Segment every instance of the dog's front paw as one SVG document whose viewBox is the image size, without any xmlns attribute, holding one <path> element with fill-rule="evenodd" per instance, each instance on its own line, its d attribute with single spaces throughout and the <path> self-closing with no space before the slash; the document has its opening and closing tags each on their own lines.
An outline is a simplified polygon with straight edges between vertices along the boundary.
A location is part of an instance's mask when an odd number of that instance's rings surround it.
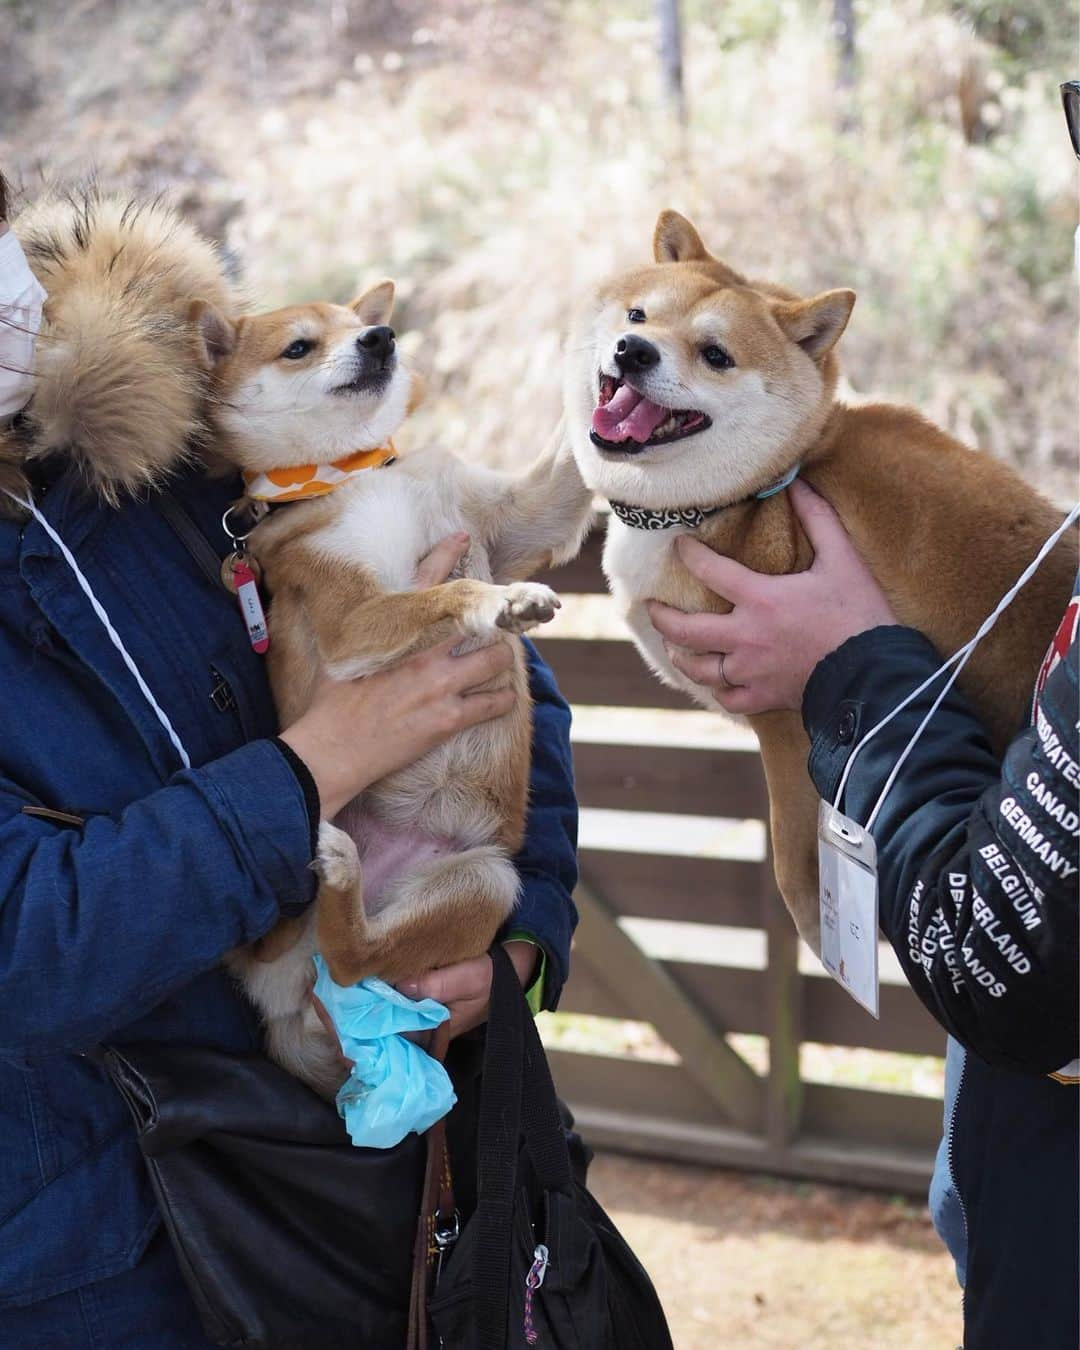
<svg viewBox="0 0 1080 1350">
<path fill-rule="evenodd" d="M 548 587 L 539 583 L 523 582 L 511 584 L 503 588 L 502 605 L 495 617 L 495 625 L 499 628 L 513 633 L 520 634 L 535 626 L 551 621 L 561 604 L 556 594 Z"/>
<path fill-rule="evenodd" d="M 361 873 L 359 857 L 355 842 L 347 833 L 328 822 L 320 822 L 316 855 L 311 865 L 322 884 L 342 891 L 351 889 L 358 883 Z"/>
</svg>

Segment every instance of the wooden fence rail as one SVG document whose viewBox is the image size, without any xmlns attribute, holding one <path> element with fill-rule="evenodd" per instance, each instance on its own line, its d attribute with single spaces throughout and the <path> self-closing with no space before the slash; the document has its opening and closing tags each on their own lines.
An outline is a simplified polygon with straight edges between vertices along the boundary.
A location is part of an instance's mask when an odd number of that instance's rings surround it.
<svg viewBox="0 0 1080 1350">
<path fill-rule="evenodd" d="M 557 1081 L 591 1143 L 632 1151 L 919 1193 L 925 1190 L 941 1125 L 941 1100 L 912 1094 L 803 1081 L 799 1049 L 805 1042 L 922 1055 L 942 1055 L 944 1036 L 898 975 L 881 985 L 880 1022 L 870 1017 L 804 955 L 778 893 L 764 840 L 767 798 L 759 757 L 745 737 L 728 748 L 702 747 L 682 730 L 688 717 L 702 723 L 682 695 L 659 684 L 611 622 L 596 636 L 584 636 L 565 625 L 537 643 L 589 731 L 575 740 L 575 763 L 582 816 L 580 915 L 572 973 L 560 1010 L 649 1022 L 677 1055 L 677 1063 L 555 1049 L 550 1054 Z M 596 596 L 605 589 L 599 562 L 601 535 L 593 534 L 576 562 L 544 578 L 561 593 L 572 616 L 575 596 Z M 690 926 L 691 949 L 664 956 L 638 941 L 641 919 Z M 758 1074 L 727 1040 L 730 1032 L 767 1037 L 768 1072 Z M 596 709 L 633 709 L 645 732 L 626 733 L 626 716 Z"/>
</svg>

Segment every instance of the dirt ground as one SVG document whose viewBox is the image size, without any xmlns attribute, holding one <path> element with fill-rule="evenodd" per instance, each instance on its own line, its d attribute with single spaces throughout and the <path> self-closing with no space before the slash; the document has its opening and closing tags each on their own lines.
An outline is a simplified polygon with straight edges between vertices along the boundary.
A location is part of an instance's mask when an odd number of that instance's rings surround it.
<svg viewBox="0 0 1080 1350">
<path fill-rule="evenodd" d="M 953 1350 L 961 1338 L 960 1296 L 951 1262 L 934 1233 L 925 1207 L 911 1200 L 837 1187 L 806 1184 L 712 1169 L 598 1155 L 590 1172 L 590 1185 L 652 1275 L 669 1318 L 676 1350 L 708 1350 L 771 1347 L 793 1350 Z"/>
</svg>

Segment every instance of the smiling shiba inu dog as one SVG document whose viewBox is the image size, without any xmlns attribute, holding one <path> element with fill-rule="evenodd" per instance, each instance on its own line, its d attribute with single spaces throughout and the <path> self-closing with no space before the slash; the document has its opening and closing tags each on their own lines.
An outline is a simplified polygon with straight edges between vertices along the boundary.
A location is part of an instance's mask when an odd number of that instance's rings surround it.
<svg viewBox="0 0 1080 1350">
<path fill-rule="evenodd" d="M 312 953 L 319 950 L 336 982 L 347 985 L 372 974 L 393 981 L 484 952 L 515 905 L 519 882 L 511 858 L 522 838 L 527 796 L 531 720 L 523 648 L 514 636 L 553 617 L 559 601 L 548 587 L 523 580 L 535 570 L 574 555 L 589 523 L 592 498 L 567 451 L 552 449 L 521 477 L 498 473 L 428 448 L 396 458 L 388 443 L 412 405 L 413 385 L 388 326 L 394 285 L 384 281 L 346 307 L 313 303 L 231 322 L 207 305 L 196 316 L 215 375 L 217 450 L 244 471 L 249 499 L 290 503 L 261 520 L 249 541 L 271 591 L 269 672 L 279 718 L 286 725 L 305 712 L 320 675 L 342 680 L 367 675 L 457 633 L 468 648 L 511 639 L 518 650 L 511 680 L 519 695 L 514 713 L 462 732 L 412 766 L 377 783 L 321 827 L 315 865 L 321 884 L 309 917 L 281 923 L 258 947 L 232 958 L 247 990 L 267 1020 L 269 1052 L 287 1068 L 326 1094 L 334 1092 L 342 1077 L 338 1052 L 311 1006 Z M 440 539 L 463 530 L 472 540 L 461 578 L 416 590 L 416 565 Z"/>
<path fill-rule="evenodd" d="M 963 446 L 910 409 L 880 404 L 850 408 L 836 401 L 836 345 L 847 324 L 856 296 L 844 288 L 805 300 L 776 285 L 750 281 L 709 254 L 693 226 L 676 212 L 662 212 L 654 233 L 654 263 L 610 279 L 584 306 L 572 331 L 565 397 L 567 428 L 584 480 L 613 504 L 603 563 L 614 596 L 646 661 L 661 678 L 713 708 L 712 696 L 674 669 L 644 606 L 651 597 L 686 611 L 731 609 L 684 570 L 672 546 L 679 532 L 691 532 L 713 549 L 759 571 L 776 574 L 805 569 L 812 555 L 783 488 L 797 472 L 832 503 L 888 595 L 901 623 L 920 629 L 947 655 L 968 640 L 1061 520 L 1060 514 L 1008 468 Z M 1069 595 L 1076 568 L 1076 539 L 1062 541 L 972 659 L 960 680 L 1001 749 L 1017 733 L 1030 700 L 1032 678 Z M 776 712 L 750 718 L 759 739 L 770 793 L 772 834 L 778 883 L 802 934 L 818 950 L 817 798 L 807 773 L 808 742 L 797 714 Z"/>
</svg>

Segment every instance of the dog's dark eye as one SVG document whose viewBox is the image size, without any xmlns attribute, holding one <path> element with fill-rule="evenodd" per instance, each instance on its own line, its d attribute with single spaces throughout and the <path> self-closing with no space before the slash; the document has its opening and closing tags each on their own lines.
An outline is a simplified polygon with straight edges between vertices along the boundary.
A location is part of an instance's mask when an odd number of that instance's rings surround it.
<svg viewBox="0 0 1080 1350">
<path fill-rule="evenodd" d="M 280 355 L 281 359 L 298 360 L 307 355 L 316 345 L 313 341 L 306 339 L 298 339 L 289 344 Z"/>
<path fill-rule="evenodd" d="M 627 315 L 627 320 L 632 323 L 642 323 L 646 321 L 646 315 L 643 309 L 634 307 L 628 310 Z"/>
<path fill-rule="evenodd" d="M 707 363 L 716 370 L 723 370 L 731 368 L 736 364 L 727 351 L 718 345 L 712 344 L 703 349 L 702 355 Z"/>
</svg>

